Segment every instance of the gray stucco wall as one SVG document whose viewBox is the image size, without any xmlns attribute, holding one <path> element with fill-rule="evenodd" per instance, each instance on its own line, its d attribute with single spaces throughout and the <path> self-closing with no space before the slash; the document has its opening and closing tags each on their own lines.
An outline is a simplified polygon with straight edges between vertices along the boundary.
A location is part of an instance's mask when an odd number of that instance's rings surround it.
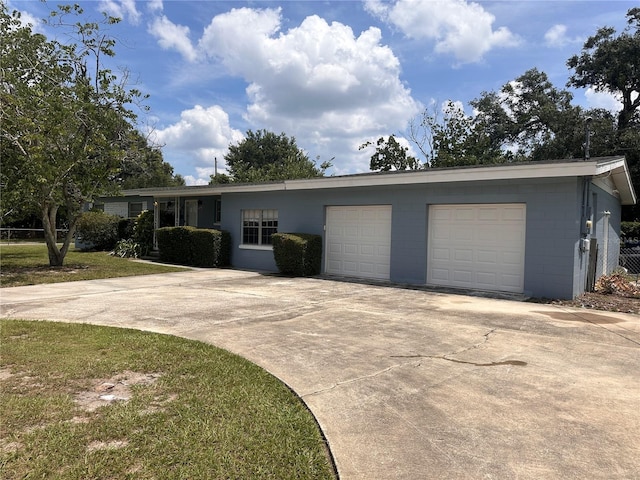
<svg viewBox="0 0 640 480">
<path fill-rule="evenodd" d="M 240 249 L 241 229 L 241 209 L 277 209 L 279 214 L 279 231 L 324 234 L 325 206 L 332 205 L 391 204 L 392 211 L 391 280 L 398 283 L 421 284 L 426 283 L 427 261 L 427 232 L 429 204 L 526 203 L 527 214 L 524 293 L 535 297 L 570 298 L 580 293 L 584 280 L 584 268 L 580 264 L 579 242 L 580 238 L 582 186 L 581 180 L 575 178 L 510 182 L 506 181 L 490 181 L 416 186 L 351 188 L 320 190 L 224 194 L 222 204 L 222 228 L 231 232 L 233 245 L 232 264 L 239 268 L 277 271 L 271 250 Z"/>
</svg>

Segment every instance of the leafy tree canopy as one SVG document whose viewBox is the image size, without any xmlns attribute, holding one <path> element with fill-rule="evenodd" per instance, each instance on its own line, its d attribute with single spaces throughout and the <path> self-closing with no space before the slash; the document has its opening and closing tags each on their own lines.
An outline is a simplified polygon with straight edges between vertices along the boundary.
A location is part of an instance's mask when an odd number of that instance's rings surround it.
<svg viewBox="0 0 640 480">
<path fill-rule="evenodd" d="M 224 157 L 229 171 L 229 175 L 233 182 L 247 183 L 319 177 L 324 175 L 325 171 L 331 166 L 331 162 L 323 162 L 318 168 L 297 145 L 294 137 L 289 137 L 284 133 L 277 135 L 266 130 L 252 131 L 248 130 L 244 139 L 235 145 L 231 145 L 228 152 Z M 219 178 L 215 180 L 212 175 L 212 182 L 222 183 Z"/>
<path fill-rule="evenodd" d="M 583 88 L 592 87 L 598 91 L 609 92 L 619 94 L 622 100 L 623 107 L 618 116 L 618 129 L 621 133 L 630 127 L 635 118 L 636 123 L 640 104 L 640 8 L 632 8 L 627 12 L 628 26 L 623 32 L 616 36 L 616 30 L 610 27 L 605 27 L 600 29 L 584 43 L 581 54 L 572 56 L 567 62 L 567 66 L 574 71 L 568 82 L 568 86 Z"/>
<path fill-rule="evenodd" d="M 170 164 L 164 161 L 161 150 L 150 146 L 146 138 L 142 136 L 139 132 L 133 131 L 127 144 L 122 163 L 119 171 L 117 180 L 124 189 L 129 189 L 153 187 L 185 186 L 185 179 L 179 174 L 174 174 L 174 169 Z"/>
<path fill-rule="evenodd" d="M 422 164 L 415 157 L 408 154 L 409 147 L 401 145 L 396 139 L 394 135 L 391 135 L 387 138 L 381 137 L 374 143 L 370 141 L 366 142 L 359 147 L 360 151 L 371 146 L 375 146 L 375 152 L 372 154 L 370 162 L 370 170 L 375 171 L 406 170 L 414 170 L 422 168 Z"/>
<path fill-rule="evenodd" d="M 77 6 L 61 6 L 46 20 L 49 26 L 63 29 L 66 34 L 59 38 L 72 38 L 69 43 L 51 40 L 22 24 L 18 12 L 9 13 L 3 1 L 0 5 L 0 24 L 2 68 L 0 72 L 0 132 L 2 164 L 1 181 L 2 187 L 1 206 L 3 214 L 15 206 L 38 210 L 42 219 L 51 266 L 61 266 L 72 239 L 83 204 L 98 196 L 118 192 L 117 178 L 128 145 L 136 135 L 132 125 L 136 117 L 130 107 L 144 96 L 138 91 L 127 87 L 125 74 L 119 77 L 103 66 L 103 59 L 114 55 L 115 41 L 101 32 L 101 27 L 117 23 L 118 19 L 105 15 L 101 22 L 81 23 L 82 9 Z M 62 208 L 67 213 L 68 231 L 61 248 L 56 243 L 57 212 Z"/>
</svg>

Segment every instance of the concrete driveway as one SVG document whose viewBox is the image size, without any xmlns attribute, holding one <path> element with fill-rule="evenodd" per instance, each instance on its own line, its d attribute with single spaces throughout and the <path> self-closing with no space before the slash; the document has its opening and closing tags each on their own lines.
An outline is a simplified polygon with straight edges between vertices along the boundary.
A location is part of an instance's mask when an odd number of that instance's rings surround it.
<svg viewBox="0 0 640 480">
<path fill-rule="evenodd" d="M 316 417 L 329 441 L 341 479 L 529 479 L 640 478 L 640 320 L 638 316 L 569 309 L 544 305 L 319 279 L 292 279 L 236 270 L 198 270 L 161 275 L 0 289 L 3 317 L 94 323 L 168 333 L 217 345 L 250 359 L 287 383 L 302 397 Z"/>
</svg>

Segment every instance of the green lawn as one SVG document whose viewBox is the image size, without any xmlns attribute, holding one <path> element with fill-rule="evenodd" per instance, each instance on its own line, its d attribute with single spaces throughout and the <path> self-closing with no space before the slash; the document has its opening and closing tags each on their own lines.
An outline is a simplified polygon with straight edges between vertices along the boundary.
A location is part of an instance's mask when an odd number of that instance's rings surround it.
<svg viewBox="0 0 640 480">
<path fill-rule="evenodd" d="M 7 480 L 29 478 L 94 479 L 335 479 L 319 428 L 301 401 L 283 384 L 260 368 L 241 358 L 209 345 L 174 337 L 132 330 L 77 324 L 4 320 L 0 322 L 1 359 L 0 364 L 0 477 Z M 122 400 L 107 401 L 99 395 L 114 395 Z"/>
<path fill-rule="evenodd" d="M 74 281 L 171 272 L 185 270 L 183 268 L 138 261 L 109 255 L 105 252 L 82 252 L 71 249 L 66 256 L 63 267 L 49 267 L 47 249 L 44 244 L 14 244 L 10 245 L 0 245 L 0 283 L 2 287 Z"/>
</svg>

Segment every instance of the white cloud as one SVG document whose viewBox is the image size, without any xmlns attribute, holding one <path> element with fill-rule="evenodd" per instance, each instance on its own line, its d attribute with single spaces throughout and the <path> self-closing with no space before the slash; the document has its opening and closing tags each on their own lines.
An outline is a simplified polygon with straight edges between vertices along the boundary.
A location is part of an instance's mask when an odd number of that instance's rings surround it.
<svg viewBox="0 0 640 480">
<path fill-rule="evenodd" d="M 494 16 L 477 3 L 464 0 L 399 0 L 389 3 L 378 0 L 368 0 L 364 6 L 369 12 L 396 27 L 409 38 L 434 40 L 436 53 L 454 55 L 458 63 L 471 63 L 481 61 L 484 55 L 495 47 L 514 47 L 520 43 L 520 38 L 504 26 L 493 30 Z"/>
<path fill-rule="evenodd" d="M 147 10 L 150 12 L 162 12 L 164 8 L 163 4 L 163 0 L 148 0 L 147 5 Z"/>
<path fill-rule="evenodd" d="M 128 19 L 129 22 L 135 25 L 139 23 L 141 16 L 140 12 L 136 9 L 135 0 L 100 0 L 99 5 L 99 10 L 103 11 L 112 16 L 124 19 Z"/>
<path fill-rule="evenodd" d="M 162 15 L 154 18 L 148 28 L 149 33 L 158 39 L 159 46 L 166 50 L 175 49 L 189 61 L 196 61 L 197 54 L 189 38 L 190 30 L 187 26 L 177 25 L 170 21 L 166 16 Z"/>
<path fill-rule="evenodd" d="M 622 103 L 618 95 L 609 92 L 597 91 L 594 88 L 590 87 L 584 93 L 587 104 L 589 108 L 601 108 L 615 113 L 620 111 L 622 108 Z"/>
<path fill-rule="evenodd" d="M 544 36 L 545 44 L 550 47 L 561 47 L 569 44 L 580 43 L 581 41 L 580 37 L 571 38 L 567 36 L 567 26 L 560 24 L 556 24 L 547 31 Z"/>
<path fill-rule="evenodd" d="M 214 163 L 217 157 L 219 172 L 225 171 L 224 158 L 230 144 L 235 144 L 243 138 L 243 133 L 230 127 L 228 115 L 222 108 L 216 105 L 207 108 L 197 105 L 193 108 L 182 112 L 180 120 L 172 125 L 151 132 L 150 136 L 154 143 L 163 146 L 163 154 L 166 159 L 171 162 L 172 158 L 183 157 L 188 158 L 197 163 L 196 170 L 199 175 L 199 179 L 208 181 L 209 175 L 213 173 Z M 199 184 L 197 179 L 186 179 L 189 184 Z"/>
<path fill-rule="evenodd" d="M 328 23 L 317 15 L 309 16 L 298 26 L 285 32 L 280 31 L 280 10 L 240 8 L 215 17 L 205 31 L 199 43 L 200 51 L 217 60 L 231 73 L 241 77 L 249 84 L 246 90 L 250 102 L 245 116 L 250 125 L 278 132 L 283 131 L 299 140 L 298 144 L 307 149 L 312 158 L 319 154 L 326 161 L 337 151 L 351 152 L 335 162 L 349 163 L 352 170 L 367 170 L 368 160 L 357 152 L 357 146 L 370 136 L 386 134 L 405 128 L 406 122 L 422 109 L 400 79 L 400 64 L 390 48 L 381 44 L 381 30 L 371 27 L 356 37 L 350 27 L 338 22 Z"/>
</svg>

